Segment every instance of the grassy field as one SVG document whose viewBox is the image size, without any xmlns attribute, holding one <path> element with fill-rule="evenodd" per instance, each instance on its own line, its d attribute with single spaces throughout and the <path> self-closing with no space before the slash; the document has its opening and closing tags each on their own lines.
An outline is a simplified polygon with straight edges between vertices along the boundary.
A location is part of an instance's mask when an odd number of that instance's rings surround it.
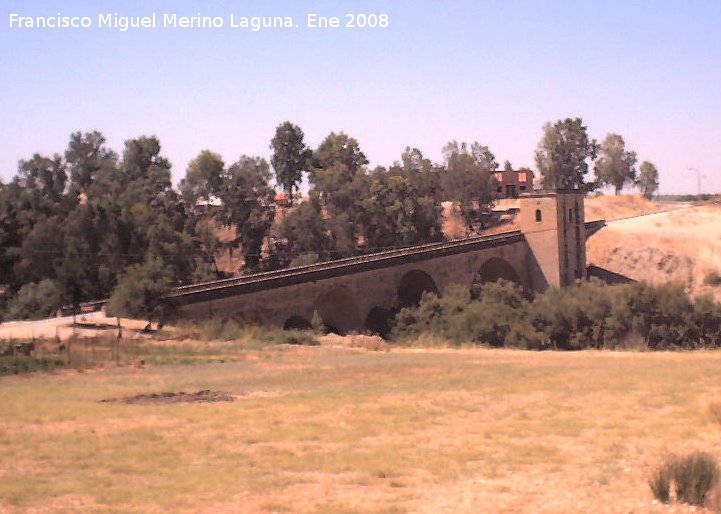
<svg viewBox="0 0 721 514">
<path fill-rule="evenodd" d="M 691 512 L 691 507 L 655 505 L 646 480 L 667 453 L 703 449 L 721 457 L 721 429 L 710 408 L 720 399 L 721 353 L 551 353 L 485 350 L 396 350 L 389 352 L 282 345 L 252 348 L 234 355 L 232 361 L 124 367 L 0 377 L 0 512 L 81 512 L 438 513 Z M 146 404 L 103 403 L 99 400 L 156 392 L 190 392 L 208 389 L 236 394 L 235 402 Z"/>
</svg>

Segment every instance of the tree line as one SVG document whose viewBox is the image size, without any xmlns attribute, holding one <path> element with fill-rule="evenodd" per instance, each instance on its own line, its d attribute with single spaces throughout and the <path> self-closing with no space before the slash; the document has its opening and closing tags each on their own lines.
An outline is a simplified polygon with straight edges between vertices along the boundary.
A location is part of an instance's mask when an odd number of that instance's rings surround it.
<svg viewBox="0 0 721 514">
<path fill-rule="evenodd" d="M 331 133 L 313 150 L 307 145 L 301 128 L 287 121 L 278 126 L 270 143 L 271 158 L 243 155 L 229 165 L 216 153 L 204 149 L 190 163 L 177 189 L 172 186 L 170 161 L 162 155 L 160 141 L 152 135 L 127 140 L 120 154 L 109 148 L 101 132 L 72 133 L 66 151 L 49 156 L 37 154 L 19 162 L 16 175 L 7 183 L 0 182 L 0 286 L 5 290 L 2 300 L 5 319 L 47 316 L 61 305 L 76 306 L 85 301 L 110 297 L 110 306 L 121 314 L 152 317 L 160 315 L 158 299 L 173 286 L 220 278 L 214 258 L 222 244 L 241 249 L 244 263 L 242 273 L 270 270 L 403 246 L 442 241 L 442 201 L 451 201 L 470 233 L 482 228 L 497 185 L 494 172 L 500 167 L 486 145 L 451 141 L 443 149 L 443 163 L 433 163 L 417 148 L 407 148 L 391 166 L 371 168 L 357 140 L 344 133 Z M 647 196 L 658 187 L 657 172 L 651 163 L 643 163 L 638 178 L 635 173 L 636 154 L 626 150 L 621 136 L 609 135 L 601 146 L 589 137 L 581 119 L 567 119 L 546 125 L 535 157 L 544 187 L 588 189 L 611 183 L 618 190 L 635 181 Z M 234 225 L 237 238 L 224 244 L 215 236 L 214 225 Z M 293 206 L 303 176 L 310 184 L 308 199 Z M 278 209 L 276 187 L 287 194 L 288 209 Z M 586 181 L 589 163 L 598 156 L 595 181 Z"/>
</svg>

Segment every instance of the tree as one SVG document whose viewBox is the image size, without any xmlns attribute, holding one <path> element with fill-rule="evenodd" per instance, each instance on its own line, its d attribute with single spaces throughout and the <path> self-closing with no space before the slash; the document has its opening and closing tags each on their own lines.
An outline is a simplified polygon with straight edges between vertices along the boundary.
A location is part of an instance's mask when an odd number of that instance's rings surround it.
<svg viewBox="0 0 721 514">
<path fill-rule="evenodd" d="M 368 179 L 364 167 L 368 162 L 355 139 L 343 133 L 330 133 L 313 154 L 313 163 L 309 176 L 312 185 L 311 196 L 315 196 L 328 215 L 328 221 L 334 257 L 340 257 L 352 255 L 356 249 L 359 232 L 359 201 L 368 195 Z"/>
<path fill-rule="evenodd" d="M 655 165 L 648 161 L 644 161 L 640 166 L 637 182 L 637 186 L 641 191 L 644 197 L 650 200 L 659 187 L 659 182 L 658 171 Z"/>
<path fill-rule="evenodd" d="M 57 278 L 56 283 L 59 295 L 63 303 L 72 305 L 73 309 L 73 321 L 75 324 L 75 316 L 79 311 L 79 307 L 82 300 L 88 296 L 88 291 L 91 287 L 88 270 L 82 264 L 79 256 L 73 248 L 72 250 L 66 253 L 65 257 L 57 271 Z"/>
<path fill-rule="evenodd" d="M 421 197 L 409 178 L 391 175 L 381 168 L 374 171 L 371 176 L 368 196 L 360 200 L 362 233 L 366 246 L 372 249 L 412 245 L 443 240 L 441 224 L 442 209 L 431 197 Z"/>
<path fill-rule="evenodd" d="M 47 217 L 41 216 L 32 224 L 32 228 L 22 236 L 21 246 L 16 252 L 18 259 L 14 266 L 15 280 L 20 284 L 31 282 L 38 282 L 46 278 L 55 279 L 55 267 L 63 258 L 64 253 L 63 242 L 64 227 L 61 219 L 55 216 Z"/>
<path fill-rule="evenodd" d="M 117 163 L 117 154 L 105 146 L 106 139 L 99 131 L 88 132 L 84 134 L 79 131 L 72 134 L 67 148 L 65 152 L 65 160 L 70 173 L 70 189 L 72 194 L 87 193 L 101 170 L 115 171 Z"/>
<path fill-rule="evenodd" d="M 368 164 L 368 160 L 359 147 L 357 140 L 342 132 L 337 134 L 332 131 L 324 140 L 313 154 L 312 162 L 314 170 L 326 170 L 339 165 L 351 176 L 360 170 L 364 165 Z M 311 173 L 311 179 L 316 174 Z"/>
<path fill-rule="evenodd" d="M 100 241 L 105 234 L 100 234 L 96 227 L 96 209 L 90 204 L 79 204 L 69 215 L 65 223 L 64 255 L 56 269 L 56 283 L 64 302 L 71 305 L 77 309 L 81 301 L 106 297 L 111 291 L 99 289 L 98 273 Z"/>
<path fill-rule="evenodd" d="M 153 166 L 170 169 L 170 164 L 168 160 L 160 155 L 161 146 L 159 140 L 154 136 L 142 136 L 137 138 L 126 141 L 123 156 L 123 170 L 126 175 L 131 181 L 148 177 Z"/>
<path fill-rule="evenodd" d="M 487 147 L 475 142 L 470 145 L 453 141 L 444 147 L 443 152 L 446 163 L 446 172 L 444 176 L 444 191 L 447 198 L 458 203 L 461 214 L 469 230 L 473 230 L 473 224 L 478 215 L 488 209 L 493 201 L 493 195 L 497 186 L 494 172 L 498 166 L 494 156 Z"/>
<path fill-rule="evenodd" d="M 209 150 L 202 150 L 199 155 L 188 164 L 185 177 L 179 184 L 181 194 L 186 204 L 186 208 L 191 209 L 195 206 L 197 200 L 201 198 L 209 200 L 211 195 L 216 193 L 220 186 L 225 165 L 220 155 L 214 153 Z"/>
<path fill-rule="evenodd" d="M 37 283 L 30 282 L 23 285 L 15 296 L 11 298 L 8 302 L 6 311 L 2 317 L 6 320 L 35 319 L 47 317 L 53 314 L 61 305 L 62 301 L 56 287 L 55 283 L 50 279 L 44 279 Z"/>
<path fill-rule="evenodd" d="M 318 196 L 322 204 L 332 210 L 332 214 L 343 212 L 350 214 L 349 210 L 352 208 L 353 199 L 349 194 L 349 188 L 358 174 L 363 172 L 363 166 L 368 163 L 365 155 L 361 152 L 357 141 L 343 133 L 330 133 L 313 154 L 313 166 L 310 172 L 310 180 L 313 187 L 312 192 Z"/>
<path fill-rule="evenodd" d="M 293 204 L 293 189 L 297 189 L 302 177 L 302 173 L 309 168 L 312 151 L 303 142 L 304 134 L 301 128 L 287 121 L 278 126 L 274 137 L 271 141 L 270 148 L 274 151 L 270 161 L 274 170 L 277 184 L 289 195 L 289 204 Z"/>
<path fill-rule="evenodd" d="M 177 195 L 172 191 L 171 174 L 171 164 L 166 158 L 160 155 L 161 146 L 159 140 L 154 136 L 142 136 L 138 138 L 125 141 L 122 165 L 124 188 L 119 198 L 121 204 L 129 205 L 140 203 L 171 209 L 176 205 Z"/>
<path fill-rule="evenodd" d="M 442 198 L 441 178 L 445 170 L 442 166 L 433 164 L 430 159 L 425 158 L 420 150 L 416 148 L 406 147 L 405 151 L 402 153 L 400 162 L 396 162 L 388 170 L 389 175 L 397 175 L 409 179 L 416 190 L 418 195 L 435 199 L 440 202 Z"/>
<path fill-rule="evenodd" d="M 219 192 L 219 196 L 223 203 L 221 218 L 224 222 L 235 225 L 245 261 L 245 267 L 252 270 L 258 267 L 262 245 L 275 217 L 275 192 L 269 184 L 270 176 L 269 166 L 266 160 L 258 157 L 250 157 L 244 155 L 225 172 Z"/>
<path fill-rule="evenodd" d="M 330 256 L 331 242 L 328 232 L 328 226 L 322 215 L 322 210 L 317 198 L 311 196 L 311 199 L 302 203 L 289 212 L 283 219 L 278 228 L 277 239 L 282 242 L 282 262 L 288 263 L 303 255 L 316 255 L 319 260 L 327 260 Z"/>
<path fill-rule="evenodd" d="M 29 161 L 20 161 L 19 165 L 17 178 L 21 186 L 26 189 L 36 191 L 44 198 L 54 201 L 58 201 L 64 192 L 67 179 L 67 175 L 64 164 L 60 155 L 56 154 L 51 158 L 42 156 L 36 153 Z"/>
<path fill-rule="evenodd" d="M 549 189 L 585 189 L 584 178 L 588 171 L 588 159 L 595 160 L 597 145 L 595 140 L 590 140 L 587 131 L 580 118 L 562 120 L 558 121 L 552 125 L 548 122 L 544 126 L 544 134 L 538 146 L 535 156 L 536 163 L 541 175 L 544 188 Z"/>
<path fill-rule="evenodd" d="M 635 164 L 637 160 L 635 152 L 626 150 L 625 145 L 625 141 L 621 135 L 610 133 L 606 137 L 600 147 L 600 156 L 596 162 L 594 169 L 598 185 L 612 185 L 615 190 L 615 194 L 619 195 L 621 190 L 626 183 L 634 183 L 636 173 Z"/>
<path fill-rule="evenodd" d="M 170 290 L 173 284 L 173 278 L 168 267 L 160 258 L 150 257 L 142 263 L 131 266 L 127 269 L 120 279 L 117 286 L 108 302 L 107 309 L 108 313 L 115 316 L 122 316 L 152 320 L 162 320 L 167 311 L 167 305 L 163 302 L 163 298 Z"/>
</svg>

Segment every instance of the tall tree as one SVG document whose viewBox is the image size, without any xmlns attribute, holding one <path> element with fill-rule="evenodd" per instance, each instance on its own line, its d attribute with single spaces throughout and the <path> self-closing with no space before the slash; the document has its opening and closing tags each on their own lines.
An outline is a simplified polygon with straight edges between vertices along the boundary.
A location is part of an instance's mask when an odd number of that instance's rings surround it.
<svg viewBox="0 0 721 514">
<path fill-rule="evenodd" d="M 659 187 L 659 180 L 658 171 L 655 165 L 648 161 L 644 161 L 640 166 L 637 181 L 637 185 L 646 199 L 651 199 Z"/>
<path fill-rule="evenodd" d="M 202 150 L 199 155 L 188 164 L 185 177 L 181 181 L 179 185 L 182 196 L 186 204 L 186 207 L 192 210 L 198 199 L 209 200 L 211 195 L 215 194 L 220 187 L 222 180 L 222 176 L 225 165 L 221 156 L 208 150 Z"/>
<path fill-rule="evenodd" d="M 368 178 L 365 172 L 365 166 L 368 162 L 355 139 L 343 133 L 330 133 L 313 153 L 313 163 L 309 176 L 312 186 L 311 195 L 316 197 L 327 213 L 334 258 L 352 255 L 356 249 L 359 233 L 359 200 L 368 195 Z"/>
<path fill-rule="evenodd" d="M 338 166 L 342 166 L 344 170 L 351 176 L 362 169 L 364 165 L 368 164 L 368 160 L 360 148 L 357 140 L 342 132 L 338 133 L 331 132 L 321 143 L 317 149 L 313 154 L 313 167 L 317 170 L 326 170 Z M 315 173 L 311 173 L 312 179 Z"/>
<path fill-rule="evenodd" d="M 369 195 L 360 200 L 361 210 L 361 225 L 366 246 L 372 249 L 400 246 L 405 246 L 442 240 L 441 218 L 442 214 L 441 206 L 430 197 L 421 196 L 409 178 L 388 173 L 380 167 L 374 171 L 370 179 Z"/>
<path fill-rule="evenodd" d="M 166 169 L 170 169 L 170 164 L 168 160 L 160 155 L 161 147 L 159 140 L 154 136 L 143 136 L 126 141 L 123 156 L 123 170 L 130 180 L 134 180 L 146 178 L 150 175 L 151 171 L 154 166 Z"/>
<path fill-rule="evenodd" d="M 270 179 L 270 173 L 269 166 L 266 160 L 258 157 L 251 157 L 243 155 L 237 162 L 230 166 L 224 175 L 222 184 L 219 191 L 219 196 L 223 203 L 222 221 L 236 225 L 238 241 L 241 245 L 246 268 L 250 270 L 256 270 L 260 262 L 262 245 L 275 217 L 275 192 L 269 183 Z"/>
<path fill-rule="evenodd" d="M 469 145 L 465 143 L 460 143 L 453 141 L 444 146 L 443 153 L 446 164 L 446 172 L 444 178 L 444 189 L 447 199 L 457 202 L 462 216 L 469 230 L 473 230 L 475 221 L 493 202 L 493 194 L 497 187 L 494 173 L 498 166 L 494 156 L 487 147 L 475 142 Z"/>
<path fill-rule="evenodd" d="M 79 131 L 72 134 L 67 148 L 65 152 L 65 160 L 70 173 L 70 189 L 72 194 L 86 193 L 102 170 L 115 171 L 117 163 L 117 154 L 105 146 L 106 141 L 103 135 L 97 131 L 83 133 Z"/>
<path fill-rule="evenodd" d="M 548 122 L 544 126 L 544 134 L 538 146 L 535 156 L 536 164 L 542 177 L 543 186 L 547 189 L 585 189 L 585 176 L 588 172 L 588 159 L 594 160 L 596 156 L 597 145 L 595 140 L 589 139 L 586 128 L 580 118 L 559 120 L 552 125 Z"/>
<path fill-rule="evenodd" d="M 626 150 L 625 145 L 625 141 L 621 135 L 610 133 L 606 137 L 600 146 L 600 156 L 596 162 L 594 169 L 598 186 L 611 185 L 615 188 L 615 194 L 618 195 L 626 183 L 634 183 L 636 172 L 635 166 L 637 158 L 635 152 Z"/>
<path fill-rule="evenodd" d="M 270 161 L 275 172 L 276 182 L 288 195 L 290 204 L 293 204 L 293 190 L 298 189 L 298 185 L 302 179 L 302 173 L 308 170 L 312 153 L 304 142 L 304 134 L 301 128 L 287 121 L 278 126 L 274 137 L 271 141 L 270 148 L 274 151 Z"/>
<path fill-rule="evenodd" d="M 57 216 L 44 217 L 40 216 L 33 224 L 29 231 L 22 236 L 21 246 L 17 251 L 18 260 L 14 265 L 14 280 L 21 284 L 29 282 L 38 282 L 46 278 L 54 279 L 56 265 L 63 259 L 64 251 L 63 244 L 64 224 L 62 219 Z"/>
<path fill-rule="evenodd" d="M 56 154 L 51 158 L 36 154 L 29 160 L 23 160 L 19 162 L 17 179 L 21 187 L 29 191 L 36 192 L 43 198 L 54 202 L 58 202 L 65 191 L 67 176 L 65 165 L 60 155 Z"/>
<path fill-rule="evenodd" d="M 443 166 L 433 164 L 430 159 L 425 158 L 420 150 L 416 148 L 406 147 L 405 151 L 402 153 L 400 162 L 396 162 L 389 168 L 388 173 L 391 175 L 397 175 L 408 179 L 413 185 L 420 196 L 432 198 L 440 202 L 442 198 L 442 186 L 441 181 L 444 170 Z"/>
</svg>

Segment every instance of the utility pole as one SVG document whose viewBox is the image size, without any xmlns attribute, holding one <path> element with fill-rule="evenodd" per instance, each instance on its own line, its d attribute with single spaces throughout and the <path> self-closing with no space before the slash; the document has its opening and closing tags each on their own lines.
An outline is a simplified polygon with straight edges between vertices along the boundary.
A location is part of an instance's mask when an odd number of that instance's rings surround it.
<svg viewBox="0 0 721 514">
<path fill-rule="evenodd" d="M 696 173 L 697 177 L 697 195 L 700 200 L 701 192 L 701 184 L 702 176 L 700 172 L 697 168 L 688 168 L 689 171 L 692 171 Z"/>
</svg>

